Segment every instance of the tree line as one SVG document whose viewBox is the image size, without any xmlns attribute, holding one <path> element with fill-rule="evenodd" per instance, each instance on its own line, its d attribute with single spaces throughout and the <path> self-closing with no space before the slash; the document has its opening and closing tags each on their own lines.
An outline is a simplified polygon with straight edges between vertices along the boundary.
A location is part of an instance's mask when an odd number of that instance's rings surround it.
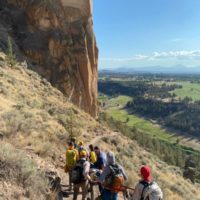
<svg viewBox="0 0 200 200">
<path fill-rule="evenodd" d="M 193 182 L 200 182 L 200 152 L 196 151 L 191 148 L 186 147 L 178 144 L 172 144 L 154 137 L 136 129 L 135 127 L 128 127 L 125 123 L 115 120 L 104 112 L 103 111 L 100 115 L 100 121 L 106 123 L 111 129 L 116 130 L 116 129 L 126 136 L 132 139 L 137 141 L 139 145 L 143 147 L 143 148 L 157 156 L 162 160 L 171 165 L 177 166 L 181 168 L 183 171 L 183 176 L 190 179 Z M 194 165 L 192 166 L 188 165 L 188 161 Z M 188 169 L 190 173 L 189 174 L 188 176 Z"/>
<path fill-rule="evenodd" d="M 146 95 L 150 97 L 157 98 L 169 98 L 174 97 L 174 94 L 169 92 L 178 88 L 182 88 L 182 86 L 177 84 L 172 84 L 168 85 L 165 83 L 163 83 L 159 85 L 152 82 L 148 80 L 144 80 L 140 81 L 139 80 L 131 81 L 114 81 L 110 80 L 104 81 L 105 80 L 100 80 L 98 84 L 98 88 L 99 92 L 103 93 L 110 96 L 125 95 L 133 97 L 142 96 Z"/>
<path fill-rule="evenodd" d="M 127 103 L 126 108 L 135 113 L 139 113 L 139 114 L 147 116 L 154 119 L 158 120 L 158 123 L 166 125 L 168 127 L 172 128 L 176 130 L 181 131 L 195 137 L 200 137 L 200 101 L 198 101 L 191 103 L 190 99 L 186 98 L 181 101 L 176 102 L 172 100 L 168 102 L 159 101 L 155 99 L 151 98 L 146 98 L 139 96 L 141 97 L 137 97 L 132 101 Z"/>
<path fill-rule="evenodd" d="M 174 129 L 190 135 L 194 137 L 200 137 L 200 101 L 193 102 L 191 98 L 187 97 L 182 100 L 178 99 L 176 95 L 172 91 L 177 88 L 181 88 L 182 86 L 174 84 L 169 85 L 165 83 L 159 85 L 155 84 L 148 80 L 142 81 L 137 80 L 135 81 L 99 81 L 99 90 L 100 92 L 109 96 L 127 95 L 128 96 L 133 97 L 133 100 L 127 103 L 126 108 L 131 112 L 142 115 L 146 117 L 152 118 L 156 120 L 161 124 Z"/>
</svg>

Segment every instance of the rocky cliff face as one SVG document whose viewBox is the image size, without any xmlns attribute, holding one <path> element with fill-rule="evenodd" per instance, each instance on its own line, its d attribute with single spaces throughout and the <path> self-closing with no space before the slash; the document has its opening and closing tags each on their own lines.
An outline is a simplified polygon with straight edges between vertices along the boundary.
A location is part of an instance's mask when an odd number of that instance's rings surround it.
<svg viewBox="0 0 200 200">
<path fill-rule="evenodd" d="M 39 73 L 48 80 L 55 86 L 68 96 L 70 100 L 93 116 L 97 116 L 97 71 L 98 51 L 93 31 L 92 10 L 91 0 L 6 0 L 0 0 L 0 48 L 4 51 L 6 51 L 7 45 L 7 38 L 9 34 L 13 40 L 13 47 L 16 51 L 16 55 L 20 58 L 26 58 L 32 65 L 32 69 Z"/>
</svg>

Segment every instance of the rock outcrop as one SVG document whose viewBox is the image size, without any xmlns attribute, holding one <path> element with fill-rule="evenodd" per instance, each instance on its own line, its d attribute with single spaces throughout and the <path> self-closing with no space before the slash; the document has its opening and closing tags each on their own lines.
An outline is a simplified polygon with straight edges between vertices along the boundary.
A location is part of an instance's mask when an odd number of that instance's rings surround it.
<svg viewBox="0 0 200 200">
<path fill-rule="evenodd" d="M 0 0 L 0 48 L 4 51 L 6 51 L 8 34 L 13 40 L 13 47 L 18 57 L 25 58 L 32 64 L 32 69 L 40 74 L 69 97 L 69 99 L 81 108 L 95 117 L 97 114 L 97 75 L 98 51 L 93 31 L 92 10 L 92 4 L 91 0 L 6 0 Z"/>
</svg>

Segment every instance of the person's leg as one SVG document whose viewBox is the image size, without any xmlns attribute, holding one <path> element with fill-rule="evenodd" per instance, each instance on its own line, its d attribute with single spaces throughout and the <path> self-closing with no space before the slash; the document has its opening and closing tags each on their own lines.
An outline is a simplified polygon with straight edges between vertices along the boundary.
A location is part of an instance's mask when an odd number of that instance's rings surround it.
<svg viewBox="0 0 200 200">
<path fill-rule="evenodd" d="M 102 185 L 100 184 L 98 185 L 100 194 L 102 195 L 103 189 Z"/>
<path fill-rule="evenodd" d="M 111 200 L 111 192 L 109 190 L 103 189 L 102 192 L 102 200 Z"/>
<path fill-rule="evenodd" d="M 88 192 L 88 181 L 84 181 L 86 182 L 81 183 L 82 193 L 82 200 L 85 200 L 87 196 Z"/>
<path fill-rule="evenodd" d="M 80 186 L 79 184 L 75 185 L 74 183 L 74 189 L 73 196 L 73 200 L 77 200 L 78 195 Z"/>
<path fill-rule="evenodd" d="M 111 200 L 117 200 L 118 196 L 118 193 L 111 192 Z"/>
<path fill-rule="evenodd" d="M 72 183 L 71 178 L 72 170 L 69 170 L 69 189 L 71 192 L 72 188 Z"/>
</svg>

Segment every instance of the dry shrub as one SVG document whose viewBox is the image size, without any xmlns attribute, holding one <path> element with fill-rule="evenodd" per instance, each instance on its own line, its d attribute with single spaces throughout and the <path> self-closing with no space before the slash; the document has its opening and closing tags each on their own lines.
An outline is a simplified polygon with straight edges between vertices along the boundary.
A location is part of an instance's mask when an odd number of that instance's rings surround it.
<svg viewBox="0 0 200 200">
<path fill-rule="evenodd" d="M 1 145 L 0 152 L 0 181 L 8 181 L 20 186 L 24 188 L 26 192 L 26 196 L 30 199 L 45 199 L 46 192 L 47 186 L 48 188 L 48 183 L 45 177 L 44 173 L 38 170 L 36 165 L 33 160 L 29 159 L 23 152 L 15 149 L 9 144 L 1 142 L 0 145 Z"/>
<path fill-rule="evenodd" d="M 34 152 L 40 156 L 41 157 L 49 157 L 47 156 L 51 155 L 52 151 L 52 144 L 48 142 L 45 142 L 45 143 L 41 141 L 41 142 L 38 141 L 36 146 L 35 147 Z"/>
<path fill-rule="evenodd" d="M 127 170 L 126 172 L 129 178 L 127 182 L 125 184 L 130 187 L 133 188 L 134 188 L 139 179 L 138 175 L 135 171 L 131 171 Z"/>
</svg>

